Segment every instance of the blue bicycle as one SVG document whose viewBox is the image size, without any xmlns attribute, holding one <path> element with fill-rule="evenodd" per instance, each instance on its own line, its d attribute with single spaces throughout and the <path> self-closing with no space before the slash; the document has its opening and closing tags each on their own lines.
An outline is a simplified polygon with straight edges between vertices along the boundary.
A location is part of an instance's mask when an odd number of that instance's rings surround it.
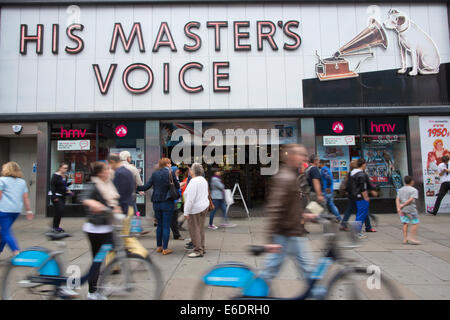
<svg viewBox="0 0 450 320">
<path fill-rule="evenodd" d="M 11 260 L 4 273 L 2 281 L 2 299 L 15 300 L 58 299 L 69 299 L 75 297 L 67 292 L 76 284 L 80 286 L 87 282 L 95 268 L 99 268 L 104 264 L 98 280 L 98 291 L 110 299 L 153 300 L 159 299 L 163 288 L 163 281 L 159 270 L 152 262 L 147 250 L 143 248 L 134 236 L 125 230 L 129 230 L 129 219 L 125 219 L 122 234 L 118 234 L 117 226 L 113 234 L 115 245 L 114 249 L 111 245 L 103 245 L 95 257 L 89 271 L 78 278 L 64 276 L 64 266 L 60 258 L 64 251 L 65 243 L 59 242 L 60 250 L 52 251 L 42 247 L 31 247 L 21 252 Z M 64 233 L 48 233 L 47 237 L 51 240 L 61 240 L 71 235 Z M 112 262 L 106 263 L 107 255 Z"/>
<path fill-rule="evenodd" d="M 216 265 L 205 273 L 195 291 L 194 299 L 210 299 L 211 295 L 205 296 L 207 287 L 218 287 L 229 288 L 231 292 L 226 298 L 237 300 L 264 300 L 268 299 L 285 300 L 294 300 L 317 299 L 338 300 L 381 299 L 396 300 L 402 298 L 393 282 L 377 271 L 375 266 L 369 268 L 353 266 L 354 260 L 345 258 L 340 252 L 338 242 L 338 224 L 334 223 L 335 216 L 325 216 L 316 221 L 324 225 L 325 237 L 325 253 L 318 261 L 314 271 L 306 278 L 306 289 L 295 296 L 290 298 L 281 298 L 272 296 L 269 283 L 260 277 L 257 272 L 250 267 L 239 262 L 227 262 Z M 250 246 L 249 250 L 255 257 L 265 252 L 265 246 Z M 350 244 L 342 247 L 353 248 L 357 240 L 354 232 L 344 233 L 350 236 Z M 333 264 L 338 268 L 331 272 Z"/>
</svg>

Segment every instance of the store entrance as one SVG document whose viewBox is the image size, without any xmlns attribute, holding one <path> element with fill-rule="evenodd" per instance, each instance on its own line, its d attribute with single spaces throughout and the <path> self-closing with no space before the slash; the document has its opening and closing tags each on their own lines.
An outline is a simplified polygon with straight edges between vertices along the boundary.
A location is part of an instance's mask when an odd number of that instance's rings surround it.
<svg viewBox="0 0 450 320">
<path fill-rule="evenodd" d="M 18 163 L 22 171 L 24 180 L 26 181 L 29 192 L 30 203 L 32 211 L 35 212 L 36 196 L 36 164 L 37 142 L 37 138 L 0 138 L 0 166 L 9 161 L 13 161 Z"/>
<path fill-rule="evenodd" d="M 226 189 L 233 190 L 236 184 L 238 184 L 248 208 L 261 208 L 264 204 L 267 180 L 268 180 L 270 176 L 261 175 L 261 168 L 265 167 L 260 164 L 249 164 L 248 158 L 249 152 L 249 146 L 237 146 L 235 149 L 235 161 L 236 163 L 237 148 L 245 148 L 246 159 L 245 164 L 227 164 L 226 156 L 224 156 L 224 162 L 220 164 L 216 163 L 210 164 L 206 164 L 203 160 L 202 162 L 205 172 L 205 177 L 209 182 L 212 176 L 214 169 L 219 169 L 223 172 L 222 179 Z M 170 146 L 163 149 L 163 157 L 172 158 L 172 153 L 173 147 Z M 239 191 L 236 189 L 235 196 L 236 206 L 240 206 L 244 207 L 241 200 Z M 188 166 L 183 163 L 178 165 L 183 173 L 179 180 L 183 180 L 186 176 L 188 172 L 183 169 Z M 200 162 L 198 158 L 195 161 L 194 152 L 194 147 L 192 147 L 191 152 L 192 158 L 190 163 L 196 162 Z M 202 148 L 202 155 L 205 149 L 205 145 Z M 225 155 L 225 146 L 223 151 Z"/>
</svg>

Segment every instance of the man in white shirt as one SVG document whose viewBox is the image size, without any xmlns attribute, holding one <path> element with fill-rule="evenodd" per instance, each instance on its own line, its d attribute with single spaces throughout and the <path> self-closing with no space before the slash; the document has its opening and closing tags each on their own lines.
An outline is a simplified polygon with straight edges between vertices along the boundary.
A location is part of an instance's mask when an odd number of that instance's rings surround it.
<svg viewBox="0 0 450 320">
<path fill-rule="evenodd" d="M 450 170 L 448 165 L 450 157 L 446 155 L 445 154 L 442 158 L 442 162 L 438 167 L 438 172 L 440 179 L 441 184 L 439 192 L 434 206 L 433 211 L 426 210 L 428 214 L 436 215 L 439 210 L 440 205 L 442 200 L 447 193 L 450 189 Z"/>
</svg>

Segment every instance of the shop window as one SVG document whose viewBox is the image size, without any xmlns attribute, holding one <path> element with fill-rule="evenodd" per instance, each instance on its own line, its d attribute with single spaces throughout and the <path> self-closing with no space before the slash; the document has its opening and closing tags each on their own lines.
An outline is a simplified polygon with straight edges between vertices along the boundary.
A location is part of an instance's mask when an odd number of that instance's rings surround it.
<svg viewBox="0 0 450 320">
<path fill-rule="evenodd" d="M 326 159 L 333 175 L 335 192 L 350 171 L 350 161 L 363 157 L 367 162 L 366 173 L 379 192 L 379 198 L 395 198 L 397 189 L 403 185 L 403 177 L 408 174 L 408 164 L 406 140 L 406 121 L 402 119 L 364 119 L 351 118 L 347 119 L 319 119 L 315 120 L 316 130 L 316 139 L 317 153 L 321 159 Z M 362 130 L 359 129 L 362 124 Z"/>
<path fill-rule="evenodd" d="M 270 130 L 279 129 L 279 145 L 297 143 L 298 130 L 296 121 L 291 119 L 255 120 L 241 119 L 232 119 L 219 121 L 207 121 L 195 124 L 191 122 L 162 122 L 161 127 L 161 142 L 163 149 L 163 156 L 171 158 L 175 162 L 176 157 L 185 159 L 176 164 L 182 167 L 187 163 L 197 162 L 203 163 L 206 178 L 210 179 L 212 168 L 220 168 L 223 172 L 223 180 L 226 188 L 231 189 L 238 183 L 245 199 L 250 206 L 264 201 L 267 181 L 270 176 L 261 174 L 262 168 L 269 168 L 270 164 L 262 164 L 260 160 L 260 150 L 264 150 L 269 159 L 272 155 Z M 210 129 L 218 129 L 223 140 L 222 152 L 223 158 L 221 162 L 207 165 L 205 161 L 205 148 L 211 143 L 211 139 L 205 137 L 205 132 Z M 190 133 L 191 137 L 190 158 L 182 152 L 173 155 L 174 147 L 183 140 L 172 141 L 172 133 L 178 129 L 183 129 Z M 226 138 L 234 136 L 238 138 L 233 140 L 234 154 L 227 154 Z M 261 129 L 267 130 L 267 144 L 259 144 Z M 256 161 L 250 161 L 249 156 L 255 150 L 257 157 Z M 251 141 L 256 141 L 255 148 L 250 147 Z M 196 153 L 194 149 L 200 147 L 201 154 Z M 240 160 L 240 154 L 244 156 L 243 164 Z M 244 131 L 239 133 L 240 128 Z M 215 157 L 214 151 L 211 156 Z M 236 190 L 236 195 L 240 194 Z"/>
<path fill-rule="evenodd" d="M 406 124 L 404 119 L 365 119 L 365 128 L 363 138 L 363 155 L 367 162 L 367 173 L 372 181 L 378 188 L 380 192 L 380 197 L 389 198 L 395 198 L 397 189 L 403 185 L 403 177 L 408 174 L 406 134 Z"/>
<path fill-rule="evenodd" d="M 66 178 L 69 185 L 69 189 L 73 194 L 66 196 L 66 203 L 71 204 L 78 204 L 77 198 L 79 194 L 84 188 L 84 184 L 90 180 L 89 169 L 90 163 L 96 160 L 96 127 L 95 123 L 54 123 L 51 128 L 51 151 L 50 174 L 50 180 L 52 174 L 57 171 L 61 162 L 66 162 L 69 167 Z"/>
<path fill-rule="evenodd" d="M 98 161 L 106 160 L 109 154 L 118 154 L 122 151 L 129 151 L 132 159 L 131 163 L 140 171 L 141 179 L 145 184 L 144 178 L 145 168 L 145 144 L 144 140 L 145 134 L 145 122 L 138 122 L 125 121 L 121 122 L 103 122 L 99 123 L 98 140 Z M 144 196 L 137 195 L 136 203 L 140 204 L 144 204 Z"/>
<path fill-rule="evenodd" d="M 361 143 L 359 134 L 359 124 L 358 119 L 318 119 L 315 121 L 316 133 L 316 138 L 317 154 L 321 159 L 325 160 L 333 175 L 333 186 L 336 195 L 340 195 L 337 191 L 350 170 L 350 161 L 361 157 Z"/>
</svg>

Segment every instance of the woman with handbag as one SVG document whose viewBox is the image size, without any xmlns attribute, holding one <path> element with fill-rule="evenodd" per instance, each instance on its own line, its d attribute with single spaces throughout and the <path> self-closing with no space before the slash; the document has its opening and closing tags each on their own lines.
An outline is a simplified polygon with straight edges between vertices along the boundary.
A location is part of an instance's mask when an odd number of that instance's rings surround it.
<svg viewBox="0 0 450 320">
<path fill-rule="evenodd" d="M 205 235 L 204 226 L 206 215 L 209 211 L 213 210 L 214 208 L 209 192 L 208 181 L 203 177 L 204 173 L 202 165 L 198 163 L 194 163 L 191 167 L 191 174 L 192 178 L 187 187 L 184 194 L 185 199 L 184 214 L 188 221 L 189 231 L 194 247 L 194 251 L 187 256 L 191 258 L 203 257 L 205 253 Z"/>
<path fill-rule="evenodd" d="M 80 200 L 86 209 L 87 213 L 87 221 L 83 226 L 83 231 L 87 234 L 91 247 L 93 259 L 98 252 L 103 244 L 109 244 L 113 245 L 113 238 L 112 213 L 122 213 L 118 200 L 120 196 L 111 179 L 111 170 L 108 164 L 103 162 L 94 162 L 91 167 L 91 182 L 86 184 L 85 188 L 80 195 Z M 99 270 L 94 270 L 93 274 L 88 281 L 89 287 L 87 299 L 92 300 L 106 300 L 106 297 L 97 292 L 97 282 L 99 275 Z"/>
<path fill-rule="evenodd" d="M 151 177 L 146 184 L 137 188 L 137 191 L 146 191 L 152 187 L 154 188 L 151 200 L 152 199 L 155 216 L 157 220 L 157 228 L 156 233 L 157 247 L 156 252 L 160 252 L 164 255 L 170 254 L 174 250 L 168 249 L 168 245 L 170 236 L 170 230 L 172 219 L 175 209 L 174 201 L 180 197 L 178 190 L 180 189 L 180 185 L 178 181 L 173 175 L 171 167 L 171 160 L 167 158 L 161 158 L 158 163 L 158 170 L 152 173 Z"/>
</svg>

